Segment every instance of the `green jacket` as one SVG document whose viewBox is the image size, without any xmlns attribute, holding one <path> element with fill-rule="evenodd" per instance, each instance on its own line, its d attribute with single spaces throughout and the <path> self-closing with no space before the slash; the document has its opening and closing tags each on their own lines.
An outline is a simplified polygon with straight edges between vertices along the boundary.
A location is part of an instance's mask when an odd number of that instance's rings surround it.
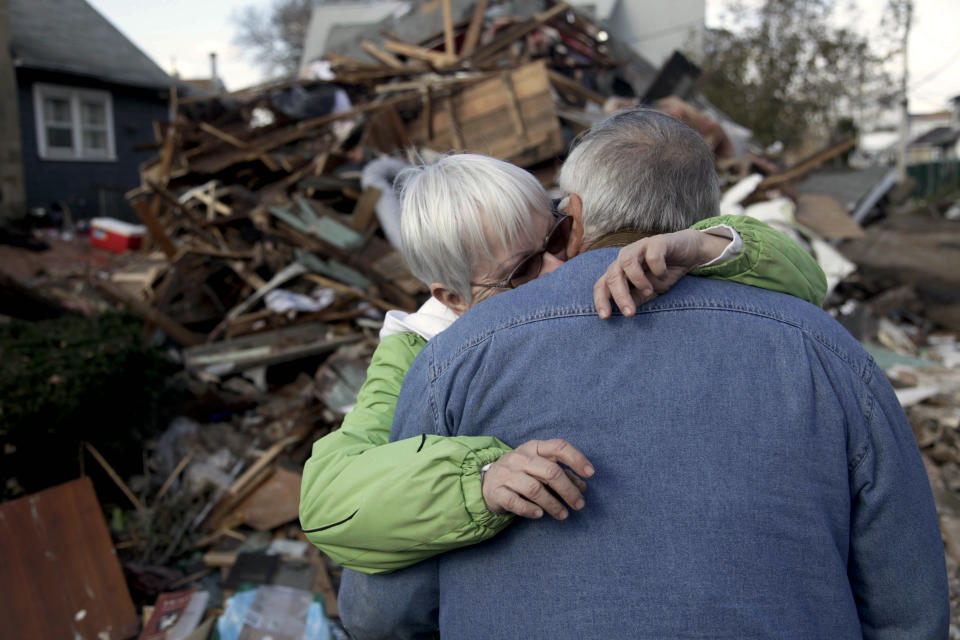
<svg viewBox="0 0 960 640">
<path fill-rule="evenodd" d="M 376 349 L 353 411 L 346 416 L 340 429 L 318 440 L 304 468 L 300 502 L 300 522 L 309 540 L 342 566 L 366 573 L 381 573 L 400 569 L 442 552 L 483 541 L 497 534 L 513 520 L 511 515 L 498 516 L 487 509 L 481 494 L 480 468 L 512 448 L 493 437 L 450 437 L 430 435 L 389 443 L 389 436 L 398 395 L 407 371 L 426 341 L 415 333 L 401 333 L 385 337 Z M 759 221 L 744 216 L 721 216 L 696 223 L 695 230 L 726 224 L 738 230 L 743 240 L 743 250 L 737 258 L 719 265 L 697 269 L 691 274 L 739 282 L 795 295 L 821 307 L 827 290 L 824 274 L 812 257 L 791 239 Z"/>
</svg>

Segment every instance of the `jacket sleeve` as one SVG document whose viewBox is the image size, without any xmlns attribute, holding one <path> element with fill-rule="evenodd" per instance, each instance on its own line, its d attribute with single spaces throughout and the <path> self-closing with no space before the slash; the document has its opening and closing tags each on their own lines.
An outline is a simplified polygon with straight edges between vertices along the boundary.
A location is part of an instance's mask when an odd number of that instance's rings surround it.
<svg viewBox="0 0 960 640">
<path fill-rule="evenodd" d="M 413 334 L 398 334 L 385 338 L 376 349 L 354 409 L 344 420 L 341 428 L 317 441 L 304 468 L 300 502 L 300 523 L 309 540 L 342 566 L 366 573 L 379 573 L 403 568 L 451 548 L 476 543 L 495 535 L 513 520 L 508 516 L 498 516 L 487 509 L 481 494 L 480 468 L 512 449 L 493 437 L 445 437 L 427 434 L 389 443 L 390 430 L 404 377 L 425 341 Z"/>
<path fill-rule="evenodd" d="M 852 418 L 850 469 L 851 512 L 848 574 L 865 638 L 876 639 L 912 638 L 947 638 L 949 628 L 949 596 L 944 553 L 938 518 L 927 474 L 910 425 L 884 374 L 874 365 L 866 408 Z"/>
<path fill-rule="evenodd" d="M 692 275 L 723 279 L 792 295 L 805 300 L 817 306 L 822 306 L 825 300 L 827 288 L 825 275 L 815 259 L 795 241 L 763 222 L 747 216 L 728 215 L 708 218 L 697 223 L 691 228 L 700 230 L 724 224 L 734 228 L 742 237 L 743 249 L 740 255 L 726 262 L 693 270 Z"/>
</svg>

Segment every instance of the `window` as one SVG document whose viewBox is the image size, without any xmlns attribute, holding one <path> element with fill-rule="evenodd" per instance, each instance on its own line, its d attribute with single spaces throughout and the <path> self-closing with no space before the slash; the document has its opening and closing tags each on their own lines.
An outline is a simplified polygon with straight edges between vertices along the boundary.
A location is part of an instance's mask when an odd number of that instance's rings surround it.
<svg viewBox="0 0 960 640">
<path fill-rule="evenodd" d="M 50 160 L 115 161 L 116 157 L 113 129 L 112 102 L 110 92 L 82 89 L 37 83 L 34 87 L 34 109 L 36 117 L 38 151 L 41 159 Z"/>
</svg>

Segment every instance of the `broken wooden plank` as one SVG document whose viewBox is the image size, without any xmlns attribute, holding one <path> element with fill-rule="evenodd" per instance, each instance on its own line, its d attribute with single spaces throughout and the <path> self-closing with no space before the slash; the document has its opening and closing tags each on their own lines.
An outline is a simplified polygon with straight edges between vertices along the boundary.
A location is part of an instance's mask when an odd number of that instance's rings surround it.
<svg viewBox="0 0 960 640">
<path fill-rule="evenodd" d="M 381 198 L 382 194 L 381 190 L 376 187 L 370 186 L 363 191 L 353 211 L 351 221 L 352 225 L 359 233 L 364 234 L 369 227 L 374 218 L 376 206 Z"/>
<path fill-rule="evenodd" d="M 385 311 L 401 308 L 399 306 L 378 298 L 369 295 L 356 288 L 348 286 L 326 277 L 311 273 L 304 276 L 307 279 L 316 283 L 334 290 L 353 295 L 360 299 L 364 300 Z M 409 312 L 413 309 L 407 309 Z"/>
<path fill-rule="evenodd" d="M 448 119 L 448 129 L 453 141 L 455 151 L 462 152 L 465 148 L 460 125 L 457 118 L 451 96 L 444 99 L 444 106 Z"/>
<path fill-rule="evenodd" d="M 234 508 L 243 516 L 243 522 L 257 531 L 269 531 L 297 519 L 302 475 L 278 466 L 269 478 Z"/>
<path fill-rule="evenodd" d="M 0 505 L 0 547 L 5 550 L 0 567 L 0 618 L 3 622 L 3 636 L 12 640 L 34 640 L 38 638 L 103 638 L 107 640 L 120 640 L 133 637 L 138 631 L 139 621 L 99 503 L 89 477 L 82 478 Z"/>
<path fill-rule="evenodd" d="M 101 454 L 97 450 L 91 443 L 85 442 L 84 444 L 86 448 L 131 503 L 142 516 L 146 514 L 145 508 L 136 496 Z"/>
<path fill-rule="evenodd" d="M 204 121 L 200 121 L 199 124 L 200 129 L 239 149 L 248 149 L 249 145 L 245 142 L 228 133 L 223 131 Z"/>
<path fill-rule="evenodd" d="M 139 315 L 158 327 L 183 346 L 193 346 L 201 344 L 203 340 L 198 336 L 156 309 L 140 300 L 130 297 L 123 291 L 111 283 L 95 279 L 94 286 L 101 291 L 116 301 L 128 305 Z"/>
<path fill-rule="evenodd" d="M 516 135 L 521 138 L 526 139 L 526 129 L 521 114 L 519 101 L 513 87 L 510 73 L 505 71 L 500 77 L 507 95 L 507 108 L 515 128 Z"/>
<path fill-rule="evenodd" d="M 367 53 L 389 67 L 400 70 L 404 69 L 406 65 L 394 55 L 377 47 L 374 43 L 365 40 L 361 42 L 361 46 L 364 50 Z"/>
<path fill-rule="evenodd" d="M 456 59 L 455 41 L 452 14 L 451 0 L 441 0 L 443 15 L 444 35 L 445 51 L 447 58 L 451 61 Z"/>
<path fill-rule="evenodd" d="M 550 81 L 557 89 L 575 94 L 579 97 L 602 106 L 606 101 L 606 97 L 585 87 L 580 83 L 554 70 L 549 70 L 548 73 Z"/>
<path fill-rule="evenodd" d="M 159 210 L 160 198 L 158 195 L 154 195 L 149 204 L 142 198 L 132 201 L 131 205 L 138 216 L 147 228 L 151 236 L 168 258 L 173 258 L 178 252 L 164 229 L 157 216 Z"/>
<path fill-rule="evenodd" d="M 384 47 L 390 52 L 418 60 L 425 61 L 436 68 L 441 69 L 453 62 L 455 58 L 452 58 L 446 54 L 431 50 L 404 42 L 387 39 L 384 43 Z"/>
<path fill-rule="evenodd" d="M 508 28 L 496 36 L 493 41 L 477 49 L 468 57 L 463 58 L 464 62 L 474 66 L 485 62 L 498 55 L 501 51 L 529 33 L 548 23 L 566 11 L 571 9 L 566 3 L 560 2 L 549 9 L 536 15 L 531 19 Z"/>
<path fill-rule="evenodd" d="M 467 30 L 463 46 L 461 52 L 461 57 L 466 58 L 470 57 L 475 51 L 480 37 L 488 4 L 488 0 L 477 0 L 476 5 Z"/>
<path fill-rule="evenodd" d="M 851 137 L 816 152 L 800 160 L 782 172 L 767 177 L 757 186 L 757 192 L 778 186 L 796 179 L 811 171 L 822 164 L 842 154 L 856 146 L 857 141 L 856 137 Z"/>
</svg>

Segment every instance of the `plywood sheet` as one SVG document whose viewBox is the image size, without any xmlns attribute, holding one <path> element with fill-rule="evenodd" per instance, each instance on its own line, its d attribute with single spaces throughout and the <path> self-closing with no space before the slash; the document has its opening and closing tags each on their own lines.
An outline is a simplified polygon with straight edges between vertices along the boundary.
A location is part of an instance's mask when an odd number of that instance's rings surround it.
<svg viewBox="0 0 960 640">
<path fill-rule="evenodd" d="M 13 640 L 35 640 L 73 638 L 104 640 L 131 638 L 137 633 L 139 623 L 98 502 L 89 478 L 85 477 L 50 489 L 0 505 L 0 617 L 3 637 Z"/>
<path fill-rule="evenodd" d="M 860 238 L 864 236 L 864 232 L 840 202 L 832 196 L 827 194 L 800 194 L 797 199 L 797 209 L 796 218 L 799 223 L 813 230 L 826 239 L 841 239 Z"/>
</svg>

